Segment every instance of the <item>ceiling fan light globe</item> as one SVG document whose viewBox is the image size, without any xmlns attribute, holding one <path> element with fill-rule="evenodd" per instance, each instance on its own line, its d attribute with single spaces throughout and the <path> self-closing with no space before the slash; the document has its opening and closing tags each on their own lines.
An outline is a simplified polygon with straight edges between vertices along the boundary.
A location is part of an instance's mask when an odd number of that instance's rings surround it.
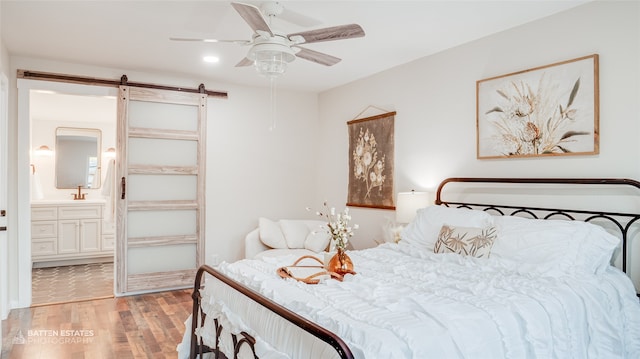
<svg viewBox="0 0 640 359">
<path fill-rule="evenodd" d="M 289 46 L 278 43 L 263 43 L 254 45 L 247 56 L 248 59 L 253 61 L 255 69 L 260 74 L 269 77 L 277 77 L 286 71 L 288 63 L 295 60 L 295 52 Z"/>
<path fill-rule="evenodd" d="M 281 52 L 276 52 L 264 51 L 256 54 L 256 57 L 254 61 L 254 66 L 257 72 L 263 76 L 272 77 L 278 77 L 286 71 L 288 62 L 283 58 L 285 58 L 285 54 Z"/>
</svg>

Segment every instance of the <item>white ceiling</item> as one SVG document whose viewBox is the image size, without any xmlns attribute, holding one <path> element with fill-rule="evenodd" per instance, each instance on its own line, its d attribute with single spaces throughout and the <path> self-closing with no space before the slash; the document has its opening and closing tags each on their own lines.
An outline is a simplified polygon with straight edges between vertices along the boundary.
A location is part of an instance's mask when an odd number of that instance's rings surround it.
<svg viewBox="0 0 640 359">
<path fill-rule="evenodd" d="M 27 56 L 134 71 L 149 71 L 194 76 L 211 87 L 217 82 L 267 87 L 268 80 L 257 75 L 252 67 L 238 68 L 234 65 L 243 58 L 249 48 L 230 43 L 197 43 L 169 41 L 169 37 L 188 37 L 249 40 L 253 32 L 227 1 L 59 1 L 1 0 L 1 35 L 10 55 Z M 485 1 L 481 0 L 451 1 L 281 1 L 285 8 L 316 20 L 317 25 L 302 27 L 278 18 L 271 27 L 288 33 L 350 23 L 359 23 L 367 33 L 364 38 L 310 44 L 305 47 L 343 58 L 341 62 L 331 68 L 299 59 L 290 64 L 287 72 L 278 81 L 278 87 L 293 90 L 320 92 L 384 70 L 585 3 L 590 0 L 525 1 L 519 0 Z M 203 55 L 217 55 L 221 60 L 216 65 L 202 62 Z M 258 1 L 244 1 L 259 5 Z"/>
</svg>

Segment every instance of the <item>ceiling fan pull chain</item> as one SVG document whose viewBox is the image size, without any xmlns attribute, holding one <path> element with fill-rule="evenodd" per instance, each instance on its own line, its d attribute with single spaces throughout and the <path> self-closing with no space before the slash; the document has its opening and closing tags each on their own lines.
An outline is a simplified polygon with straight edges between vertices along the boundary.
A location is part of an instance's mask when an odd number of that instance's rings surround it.
<svg viewBox="0 0 640 359">
<path fill-rule="evenodd" d="M 270 84 L 270 107 L 271 125 L 269 128 L 270 132 L 271 131 L 275 130 L 276 126 L 276 116 L 277 118 L 276 109 L 276 76 L 269 76 Z"/>
</svg>

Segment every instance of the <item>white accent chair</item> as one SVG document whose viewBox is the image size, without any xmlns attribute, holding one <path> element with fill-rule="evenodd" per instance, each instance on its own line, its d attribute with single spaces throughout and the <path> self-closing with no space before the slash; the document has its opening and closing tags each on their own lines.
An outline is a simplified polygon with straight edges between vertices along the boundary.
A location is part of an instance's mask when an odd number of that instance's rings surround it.
<svg viewBox="0 0 640 359">
<path fill-rule="evenodd" d="M 316 255 L 326 249 L 330 241 L 329 233 L 325 230 L 326 226 L 326 222 L 315 220 L 284 220 L 274 221 L 261 217 L 259 220 L 259 227 L 249 232 L 245 237 L 245 258 L 250 259 L 258 259 L 266 256 L 270 257 L 274 256 L 291 255 L 298 257 L 305 255 Z"/>
</svg>

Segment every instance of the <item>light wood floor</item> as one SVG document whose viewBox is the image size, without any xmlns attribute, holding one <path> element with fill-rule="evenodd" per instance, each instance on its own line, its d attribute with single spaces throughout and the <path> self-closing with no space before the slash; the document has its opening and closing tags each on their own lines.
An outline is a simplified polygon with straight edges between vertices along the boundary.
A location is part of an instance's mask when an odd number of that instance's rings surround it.
<svg viewBox="0 0 640 359">
<path fill-rule="evenodd" d="M 125 297 L 93 300 L 12 310 L 2 326 L 3 338 L 1 359 L 46 359 L 79 359 L 86 358 L 97 359 L 177 358 L 176 345 L 182 341 L 184 330 L 184 322 L 192 311 L 191 289 Z"/>
</svg>

